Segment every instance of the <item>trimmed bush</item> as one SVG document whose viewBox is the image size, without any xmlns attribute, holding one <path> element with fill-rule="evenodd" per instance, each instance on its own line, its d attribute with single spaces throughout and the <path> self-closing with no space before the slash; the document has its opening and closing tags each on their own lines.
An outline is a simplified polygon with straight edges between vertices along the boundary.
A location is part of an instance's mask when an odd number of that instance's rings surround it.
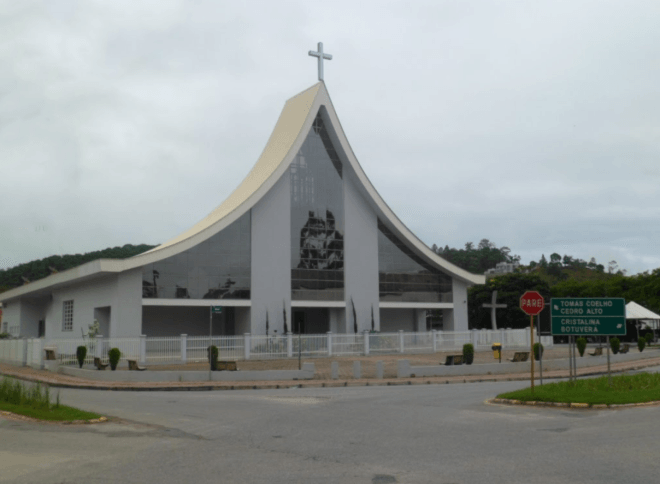
<svg viewBox="0 0 660 484">
<path fill-rule="evenodd" d="M 108 351 L 109 362 L 111 367 L 111 370 L 116 370 L 116 368 L 121 356 L 121 351 L 117 348 L 113 348 Z"/>
<path fill-rule="evenodd" d="M 646 343 L 649 344 L 653 342 L 653 334 L 654 333 L 650 332 L 646 334 L 644 338 L 645 338 Z"/>
<path fill-rule="evenodd" d="M 611 349 L 613 354 L 617 354 L 619 352 L 620 346 L 620 342 L 619 338 L 613 337 L 615 338 L 610 338 L 610 343 Z"/>
<path fill-rule="evenodd" d="M 641 351 L 642 353 L 646 345 L 646 341 L 645 339 L 640 337 L 637 343 L 638 348 L 641 354 Z"/>
<path fill-rule="evenodd" d="M 212 371 L 216 371 L 218 367 L 218 360 L 219 352 L 217 346 L 213 345 L 208 347 L 207 348 L 207 357 L 209 360 L 211 365 L 211 369 Z"/>
<path fill-rule="evenodd" d="M 543 345 L 540 343 L 535 343 L 533 347 L 534 357 L 536 361 L 540 360 L 540 357 L 539 350 L 541 354 L 543 353 L 544 349 Z"/>
<path fill-rule="evenodd" d="M 79 367 L 82 368 L 85 359 L 87 354 L 87 350 L 86 346 L 78 346 L 76 351 L 76 355 L 78 363 L 79 363 Z"/>
<path fill-rule="evenodd" d="M 587 341 L 584 337 L 580 337 L 576 339 L 576 345 L 579 353 L 582 358 L 583 356 L 587 345 Z"/>
<path fill-rule="evenodd" d="M 463 357 L 465 364 L 469 365 L 473 363 L 474 357 L 474 346 L 471 344 L 464 344 L 463 347 Z"/>
</svg>

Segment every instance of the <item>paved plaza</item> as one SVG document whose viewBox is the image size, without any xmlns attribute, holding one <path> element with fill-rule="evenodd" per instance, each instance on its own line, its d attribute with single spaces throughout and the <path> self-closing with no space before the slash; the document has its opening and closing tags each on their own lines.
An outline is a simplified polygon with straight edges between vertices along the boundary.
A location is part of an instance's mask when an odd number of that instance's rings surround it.
<svg viewBox="0 0 660 484">
<path fill-rule="evenodd" d="M 494 406 L 484 402 L 499 393 L 527 386 L 525 382 L 500 382 L 382 387 L 314 388 L 220 392 L 124 392 L 59 389 L 62 402 L 116 417 L 106 424 L 80 425 L 37 424 L 0 418 L 0 482 L 23 483 L 179 483 L 184 482 L 261 483 L 567 483 L 656 482 L 659 469 L 656 456 L 659 406 L 617 410 L 581 410 Z"/>
</svg>

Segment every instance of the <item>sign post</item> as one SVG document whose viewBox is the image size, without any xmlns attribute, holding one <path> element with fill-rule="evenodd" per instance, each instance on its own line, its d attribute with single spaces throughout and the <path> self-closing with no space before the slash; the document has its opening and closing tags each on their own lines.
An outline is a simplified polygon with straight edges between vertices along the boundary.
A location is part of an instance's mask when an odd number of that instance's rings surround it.
<svg viewBox="0 0 660 484">
<path fill-rule="evenodd" d="M 534 316 L 539 314 L 543 309 L 545 304 L 542 296 L 536 291 L 527 291 L 520 297 L 520 307 L 526 314 L 530 315 L 530 324 L 531 366 L 531 391 L 534 392 L 534 364 L 535 360 L 534 355 Z M 541 348 L 539 345 L 539 352 L 541 352 Z"/>
<path fill-rule="evenodd" d="M 551 330 L 553 335 L 567 335 L 574 340 L 576 336 L 590 335 L 595 336 L 607 336 L 608 354 L 608 374 L 611 380 L 611 375 L 609 355 L 609 336 L 626 335 L 626 321 L 625 300 L 621 298 L 552 298 L 551 303 Z M 573 366 L 573 372 L 577 378 L 576 366 L 574 361 Z"/>
</svg>

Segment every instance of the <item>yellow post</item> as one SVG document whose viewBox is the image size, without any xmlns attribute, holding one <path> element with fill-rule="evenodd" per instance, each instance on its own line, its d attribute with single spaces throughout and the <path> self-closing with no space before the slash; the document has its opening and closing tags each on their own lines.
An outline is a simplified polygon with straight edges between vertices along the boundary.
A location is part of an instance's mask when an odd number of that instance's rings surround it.
<svg viewBox="0 0 660 484">
<path fill-rule="evenodd" d="M 535 357 L 533 349 L 534 347 L 534 334 L 533 315 L 530 315 L 530 326 L 531 348 L 531 390 L 534 394 L 534 369 L 535 371 L 534 365 Z"/>
</svg>

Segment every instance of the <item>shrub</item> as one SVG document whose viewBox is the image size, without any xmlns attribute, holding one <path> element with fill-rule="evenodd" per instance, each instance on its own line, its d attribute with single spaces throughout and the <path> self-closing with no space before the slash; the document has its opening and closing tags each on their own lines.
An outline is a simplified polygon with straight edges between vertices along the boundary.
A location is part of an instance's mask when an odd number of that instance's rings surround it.
<svg viewBox="0 0 660 484">
<path fill-rule="evenodd" d="M 646 334 L 644 338 L 645 338 L 646 343 L 649 344 L 653 342 L 653 334 L 654 333 L 650 332 Z"/>
<path fill-rule="evenodd" d="M 620 346 L 620 342 L 619 338 L 613 337 L 615 338 L 610 338 L 610 344 L 612 351 L 613 354 L 617 354 L 619 352 Z"/>
<path fill-rule="evenodd" d="M 219 354 L 217 346 L 213 345 L 208 347 L 207 348 L 207 356 L 210 362 L 212 371 L 216 371 L 218 366 L 218 358 Z"/>
<path fill-rule="evenodd" d="M 111 368 L 112 371 L 116 370 L 116 368 L 121 356 L 121 351 L 117 348 L 113 348 L 108 351 L 108 355 Z"/>
<path fill-rule="evenodd" d="M 464 344 L 463 347 L 463 357 L 465 364 L 469 365 L 473 363 L 474 357 L 474 346 L 471 344 Z"/>
<path fill-rule="evenodd" d="M 541 354 L 540 356 L 539 352 L 542 354 L 544 350 L 544 348 L 542 344 L 540 343 L 535 343 L 533 347 L 534 356 L 535 360 L 539 361 Z"/>
<path fill-rule="evenodd" d="M 76 355 L 79 365 L 80 369 L 83 366 L 85 358 L 86 358 L 87 350 L 86 346 L 78 346 L 76 351 Z"/>
<path fill-rule="evenodd" d="M 578 351 L 581 357 L 583 357 L 587 345 L 587 341 L 584 337 L 580 337 L 576 339 L 576 343 Z"/>
<path fill-rule="evenodd" d="M 640 353 L 643 352 L 644 349 L 646 345 L 646 341 L 645 339 L 640 337 L 637 343 Z"/>
</svg>

